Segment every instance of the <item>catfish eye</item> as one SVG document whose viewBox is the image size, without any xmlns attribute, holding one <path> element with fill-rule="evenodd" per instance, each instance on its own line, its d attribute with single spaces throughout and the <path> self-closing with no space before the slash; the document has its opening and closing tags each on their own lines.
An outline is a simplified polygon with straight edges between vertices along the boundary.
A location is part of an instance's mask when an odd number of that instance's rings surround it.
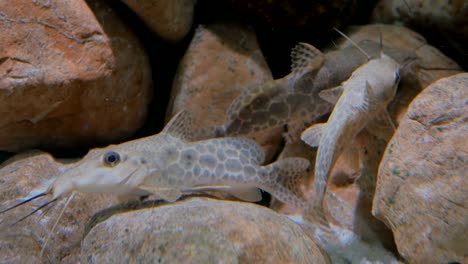
<svg viewBox="0 0 468 264">
<path fill-rule="evenodd" d="M 103 160 L 105 164 L 110 166 L 114 166 L 118 164 L 120 160 L 120 156 L 117 152 L 113 151 L 109 151 L 104 155 Z"/>
</svg>

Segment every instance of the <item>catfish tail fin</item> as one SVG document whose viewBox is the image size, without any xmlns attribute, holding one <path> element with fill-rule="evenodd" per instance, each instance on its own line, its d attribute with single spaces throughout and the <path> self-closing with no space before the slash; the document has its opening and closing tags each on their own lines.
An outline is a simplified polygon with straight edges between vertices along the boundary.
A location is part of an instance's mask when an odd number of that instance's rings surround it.
<svg viewBox="0 0 468 264">
<path fill-rule="evenodd" d="M 310 166 L 310 162 L 306 159 L 302 158 L 285 158 L 264 167 L 266 171 L 265 180 L 266 186 L 265 190 L 269 191 L 274 196 L 279 200 L 286 203 L 291 204 L 299 208 L 303 208 L 306 204 L 300 189 L 301 178 Z"/>
</svg>

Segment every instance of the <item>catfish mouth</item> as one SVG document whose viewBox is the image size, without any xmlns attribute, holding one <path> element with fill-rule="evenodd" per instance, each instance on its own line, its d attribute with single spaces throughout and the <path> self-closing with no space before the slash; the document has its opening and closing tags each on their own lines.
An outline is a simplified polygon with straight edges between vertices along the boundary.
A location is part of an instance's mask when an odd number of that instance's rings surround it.
<svg viewBox="0 0 468 264">
<path fill-rule="evenodd" d="M 140 165 L 135 168 L 132 168 L 123 179 L 112 184 L 98 184 L 94 185 L 94 188 L 89 188 L 86 191 L 85 188 L 93 185 L 92 183 L 85 187 L 81 188 L 79 186 L 79 182 L 73 179 L 82 177 L 86 178 L 84 173 L 75 173 L 71 171 L 65 173 L 53 183 L 53 185 L 46 190 L 33 196 L 29 197 L 2 210 L 0 210 L 0 214 L 8 212 L 16 208 L 49 195 L 53 195 L 52 199 L 46 201 L 30 212 L 10 225 L 15 226 L 40 210 L 45 208 L 62 198 L 66 194 L 71 193 L 71 197 L 76 192 L 85 192 L 106 193 L 123 194 L 133 188 L 121 188 L 127 186 L 128 186 L 132 179 L 142 168 Z M 114 172 L 108 171 L 100 175 L 97 172 L 96 176 L 101 177 L 112 177 Z M 108 187 L 108 190 L 114 190 L 109 192 L 104 187 Z M 73 171 L 73 168 L 69 169 Z"/>
<path fill-rule="evenodd" d="M 126 185 L 135 173 L 140 170 L 140 167 L 135 168 L 127 177 L 126 177 L 117 184 L 121 185 Z"/>
<path fill-rule="evenodd" d="M 129 166 L 121 169 L 106 171 L 99 171 L 88 177 L 85 176 L 87 175 L 79 176 L 86 180 L 82 182 L 78 181 L 74 181 L 73 185 L 73 191 L 88 193 L 105 193 L 117 195 L 124 195 L 131 192 L 134 188 L 134 184 L 133 182 L 135 178 L 143 168 L 140 166 L 133 167 Z M 100 182 L 99 180 L 95 181 L 92 181 L 93 178 L 110 179 Z"/>
<path fill-rule="evenodd" d="M 122 194 L 127 190 L 127 186 L 131 185 L 132 179 L 143 169 L 141 165 L 132 163 L 123 163 L 113 167 L 103 166 L 94 167 L 86 166 L 77 166 L 70 169 L 56 179 L 51 189 L 55 196 L 62 196 L 71 192 L 92 193 L 97 193 Z"/>
</svg>

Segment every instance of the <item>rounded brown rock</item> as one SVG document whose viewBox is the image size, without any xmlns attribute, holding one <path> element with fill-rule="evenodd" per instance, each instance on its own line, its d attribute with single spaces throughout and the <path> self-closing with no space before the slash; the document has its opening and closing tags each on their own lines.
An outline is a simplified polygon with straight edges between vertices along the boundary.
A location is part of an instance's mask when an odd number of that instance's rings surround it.
<svg viewBox="0 0 468 264">
<path fill-rule="evenodd" d="M 130 28 L 117 15 L 106 1 L 92 1 L 89 6 L 82 0 L 60 1 L 32 1 L 20 0 L 13 3 L 0 1 L 0 40 L 0 141 L 0 150 L 17 151 L 33 148 L 51 149 L 84 148 L 99 144 L 106 144 L 127 138 L 142 125 L 146 117 L 148 104 L 151 99 L 151 74 L 148 60 L 142 47 Z"/>
<path fill-rule="evenodd" d="M 94 226 L 84 239 L 81 254 L 81 262 L 87 263 L 138 262 L 193 263 L 326 263 L 326 259 L 315 244 L 300 227 L 285 216 L 276 213 L 266 208 L 252 204 L 236 202 L 221 201 L 204 198 L 194 198 L 168 205 L 134 211 L 116 215 Z"/>
<path fill-rule="evenodd" d="M 272 76 L 258 43 L 256 36 L 252 28 L 232 23 L 215 23 L 207 25 L 199 25 L 195 32 L 192 41 L 179 65 L 173 84 L 171 99 L 168 109 L 168 117 L 184 108 L 192 112 L 196 121 L 194 129 L 204 128 L 223 125 L 228 115 L 228 110 L 234 99 L 246 89 L 252 89 L 256 86 L 271 80 Z M 247 136 L 255 139 L 264 149 L 270 158 L 280 144 L 282 128 L 274 127 L 257 133 L 251 133 Z"/>
</svg>

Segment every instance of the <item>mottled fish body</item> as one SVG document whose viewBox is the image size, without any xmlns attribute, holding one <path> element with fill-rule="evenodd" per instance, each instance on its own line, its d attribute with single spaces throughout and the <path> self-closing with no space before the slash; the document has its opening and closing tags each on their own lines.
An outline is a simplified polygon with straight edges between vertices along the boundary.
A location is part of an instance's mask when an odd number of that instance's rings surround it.
<svg viewBox="0 0 468 264">
<path fill-rule="evenodd" d="M 89 153 L 73 167 L 58 178 L 51 188 L 55 198 L 74 191 L 85 192 L 111 193 L 119 195 L 143 195 L 154 194 L 168 201 L 176 201 L 185 192 L 207 189 L 223 189 L 241 199 L 249 201 L 257 201 L 261 199 L 261 194 L 258 188 L 264 189 L 283 202 L 290 203 L 299 207 L 304 205 L 298 186 L 299 182 L 298 178 L 307 170 L 310 162 L 301 158 L 291 158 L 282 160 L 266 166 L 260 166 L 264 161 L 264 154 L 260 146 L 252 140 L 240 138 L 219 138 L 192 142 L 189 140 L 191 119 L 186 111 L 182 111 L 174 117 L 161 133 L 153 136 L 103 148 L 93 150 Z"/>
<path fill-rule="evenodd" d="M 371 60 L 354 71 L 350 78 L 337 87 L 322 91 L 320 95 L 323 99 L 336 104 L 327 122 L 313 125 L 302 133 L 301 139 L 311 146 L 318 146 L 315 168 L 314 192 L 315 196 L 312 211 L 316 213 L 319 218 L 324 219 L 323 212 L 323 201 L 326 190 L 326 185 L 331 171 L 338 157 L 342 152 L 345 146 L 351 142 L 363 128 L 374 122 L 386 122 L 392 124 L 391 120 L 387 111 L 387 107 L 395 95 L 399 80 L 399 65 L 394 59 L 382 53 L 380 58 Z M 377 133 L 380 131 L 369 131 Z"/>
<path fill-rule="evenodd" d="M 242 92 L 233 102 L 227 111 L 227 119 L 221 126 L 204 128 L 197 131 L 196 137 L 200 139 L 224 136 L 244 136 L 253 132 L 262 131 L 274 127 L 278 127 L 287 125 L 288 131 L 285 135 L 289 143 L 297 140 L 300 134 L 305 128 L 333 110 L 333 104 L 323 99 L 318 95 L 321 91 L 338 85 L 349 78 L 354 71 L 367 62 L 368 58 L 353 46 L 330 52 L 324 54 L 314 47 L 305 43 L 300 43 L 291 51 L 291 73 L 284 77 L 261 84 L 245 87 Z M 379 57 L 381 47 L 378 42 L 368 41 L 363 41 L 358 44 L 373 58 Z M 388 48 L 384 48 L 385 52 L 394 55 L 402 60 L 412 56 L 408 51 Z"/>
</svg>

